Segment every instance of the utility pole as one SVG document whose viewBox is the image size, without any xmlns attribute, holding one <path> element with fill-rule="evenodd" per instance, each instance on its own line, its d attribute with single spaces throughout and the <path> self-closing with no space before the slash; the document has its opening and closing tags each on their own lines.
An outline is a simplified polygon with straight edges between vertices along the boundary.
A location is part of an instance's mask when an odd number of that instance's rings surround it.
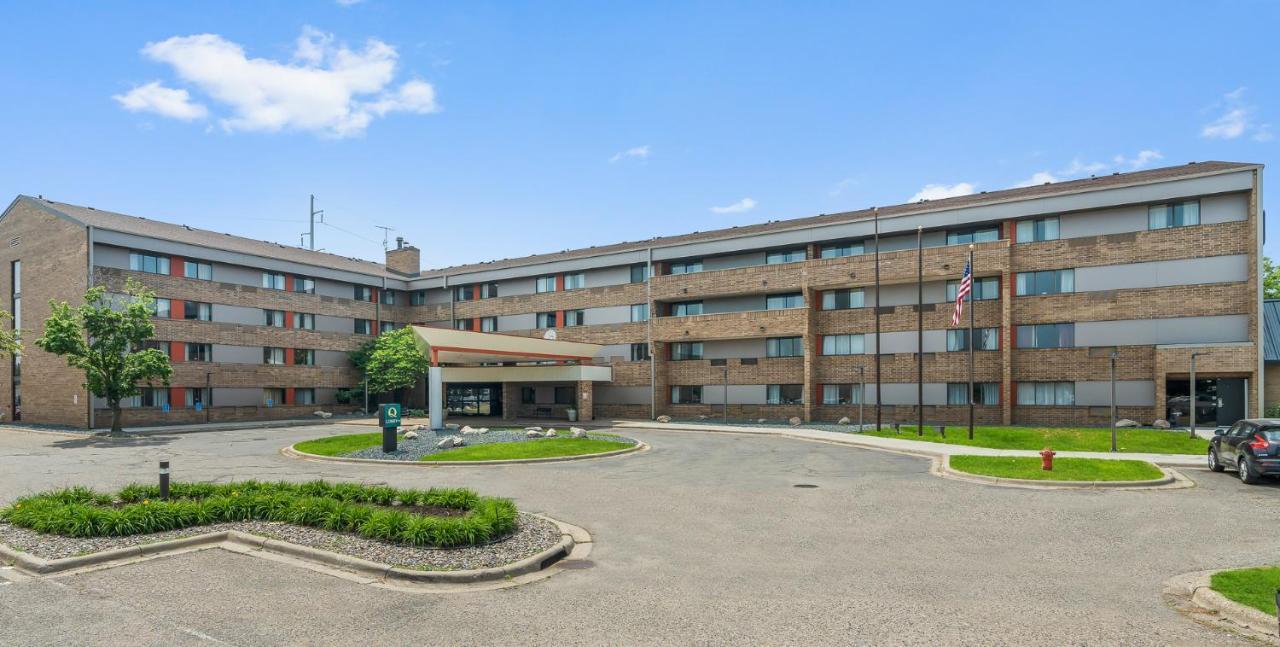
<svg viewBox="0 0 1280 647">
<path fill-rule="evenodd" d="M 320 216 L 320 222 L 324 224 L 323 217 L 324 211 L 315 209 L 315 197 L 312 193 L 310 197 L 309 222 L 310 224 L 308 233 L 301 235 L 306 239 L 310 250 L 316 250 L 314 234 L 315 235 L 316 216 Z"/>
<path fill-rule="evenodd" d="M 391 231 L 395 229 L 385 226 L 375 226 L 375 227 L 383 230 L 384 234 L 384 238 L 383 242 L 384 252 L 389 249 L 388 234 Z"/>
</svg>

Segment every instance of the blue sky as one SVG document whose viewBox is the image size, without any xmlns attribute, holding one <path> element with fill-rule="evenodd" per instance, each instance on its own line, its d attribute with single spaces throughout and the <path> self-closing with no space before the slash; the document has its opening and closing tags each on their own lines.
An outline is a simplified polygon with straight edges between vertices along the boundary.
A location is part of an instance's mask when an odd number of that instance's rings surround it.
<svg viewBox="0 0 1280 647">
<path fill-rule="evenodd" d="M 421 247 L 431 267 L 903 202 L 916 196 L 999 189 L 1050 176 L 1056 179 L 1207 159 L 1261 162 L 1273 168 L 1280 141 L 1280 58 L 1270 44 L 1280 5 L 1272 2 L 853 3 L 443 3 L 318 0 L 294 3 L 9 3 L 0 12 L 8 29 L 0 45 L 0 73 L 7 95 L 0 103 L 0 197 L 24 193 L 291 244 L 306 230 L 307 195 L 314 192 L 332 227 L 318 228 L 317 246 L 347 255 L 380 260 L 383 224 Z M 1280 257 L 1280 236 L 1272 236 L 1266 251 Z"/>
</svg>

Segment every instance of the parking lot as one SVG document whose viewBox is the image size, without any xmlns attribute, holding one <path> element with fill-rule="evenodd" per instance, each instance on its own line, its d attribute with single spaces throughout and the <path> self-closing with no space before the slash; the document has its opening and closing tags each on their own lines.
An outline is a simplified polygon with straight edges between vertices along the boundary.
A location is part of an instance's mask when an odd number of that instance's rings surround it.
<svg viewBox="0 0 1280 647">
<path fill-rule="evenodd" d="M 408 486 L 463 486 L 514 499 L 520 507 L 585 527 L 596 541 L 588 565 L 528 585 L 500 590 L 442 595 L 387 591 L 303 569 L 215 550 L 177 556 L 80 575 L 0 584 L 0 643 L 18 645 L 200 644 L 648 644 L 1248 644 L 1227 634 L 1202 627 L 1167 607 L 1160 597 L 1164 579 L 1189 571 L 1276 562 L 1280 541 L 1273 524 L 1237 524 L 1233 510 L 1246 510 L 1252 519 L 1274 519 L 1280 511 L 1280 486 L 1243 486 L 1233 476 L 1186 469 L 1199 486 L 1185 490 L 1093 492 L 1011 489 L 936 478 L 923 458 L 775 437 L 627 430 L 653 449 L 617 458 L 534 465 L 427 468 L 310 463 L 282 457 L 278 448 L 299 440 L 342 432 L 336 425 L 156 436 L 120 441 L 0 431 L 0 502 L 50 487 L 82 483 L 103 489 L 155 478 L 157 460 L 171 460 L 175 480 L 348 479 Z"/>
</svg>

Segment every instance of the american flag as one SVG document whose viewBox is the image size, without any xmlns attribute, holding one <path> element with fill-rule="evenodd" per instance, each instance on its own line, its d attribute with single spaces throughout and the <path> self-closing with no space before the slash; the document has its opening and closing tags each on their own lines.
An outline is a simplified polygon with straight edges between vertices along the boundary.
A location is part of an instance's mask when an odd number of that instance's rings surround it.
<svg viewBox="0 0 1280 647">
<path fill-rule="evenodd" d="M 972 288 L 971 264 L 968 261 L 963 276 L 957 290 L 955 306 L 951 322 L 952 327 L 959 325 L 964 307 L 965 298 L 970 295 Z"/>
</svg>

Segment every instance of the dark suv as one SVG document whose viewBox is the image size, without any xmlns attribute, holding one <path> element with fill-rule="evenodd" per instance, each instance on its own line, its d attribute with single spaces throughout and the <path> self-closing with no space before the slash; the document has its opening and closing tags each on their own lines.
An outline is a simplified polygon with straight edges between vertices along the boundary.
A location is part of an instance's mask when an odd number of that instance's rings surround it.
<svg viewBox="0 0 1280 647">
<path fill-rule="evenodd" d="M 1254 419 L 1239 421 L 1225 431 L 1216 430 L 1208 450 L 1208 466 L 1212 471 L 1221 472 L 1229 468 L 1237 470 L 1241 481 L 1247 484 L 1257 483 L 1262 476 L 1280 476 L 1280 419 Z"/>
</svg>

